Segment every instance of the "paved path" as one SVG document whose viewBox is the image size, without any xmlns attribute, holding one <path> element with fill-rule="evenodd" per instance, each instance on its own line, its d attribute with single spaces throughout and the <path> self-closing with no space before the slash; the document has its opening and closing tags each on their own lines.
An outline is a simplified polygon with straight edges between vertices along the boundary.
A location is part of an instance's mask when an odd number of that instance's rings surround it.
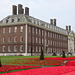
<svg viewBox="0 0 75 75">
<path fill-rule="evenodd" d="M 55 66 L 41 66 L 41 68 L 45 68 L 52 67 L 57 67 Z"/>
</svg>

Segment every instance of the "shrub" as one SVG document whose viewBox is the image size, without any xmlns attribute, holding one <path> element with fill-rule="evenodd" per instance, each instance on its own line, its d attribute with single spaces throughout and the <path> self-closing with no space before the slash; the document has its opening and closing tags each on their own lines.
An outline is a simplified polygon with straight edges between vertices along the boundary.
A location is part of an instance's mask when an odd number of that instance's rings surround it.
<svg viewBox="0 0 75 75">
<path fill-rule="evenodd" d="M 66 58 L 65 53 L 65 51 L 61 52 L 63 53 L 62 58 Z"/>
<path fill-rule="evenodd" d="M 41 48 L 41 51 L 40 60 L 44 60 L 43 50 Z"/>
<path fill-rule="evenodd" d="M 0 60 L 0 67 L 2 67 L 1 61 L 1 57 Z"/>
</svg>

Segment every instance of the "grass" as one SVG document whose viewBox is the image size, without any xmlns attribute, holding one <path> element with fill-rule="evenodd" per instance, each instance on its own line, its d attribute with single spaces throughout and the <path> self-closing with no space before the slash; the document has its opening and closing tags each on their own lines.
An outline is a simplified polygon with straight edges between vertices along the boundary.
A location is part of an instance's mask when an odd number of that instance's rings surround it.
<svg viewBox="0 0 75 75">
<path fill-rule="evenodd" d="M 16 57 L 16 59 L 21 58 L 39 58 L 41 56 L 1 56 L 0 55 L 1 61 L 6 60 L 14 60 Z M 61 57 L 59 56 L 43 56 L 46 57 Z"/>
<path fill-rule="evenodd" d="M 41 56 L 0 56 L 2 65 L 6 65 L 5 64 L 9 63 L 10 66 L 11 64 L 10 65 L 11 61 L 13 63 L 15 59 L 26 58 L 39 58 Z M 43 56 L 46 57 L 60 57 L 58 56 Z M 27 61 L 27 60 L 26 59 L 26 61 Z"/>
<path fill-rule="evenodd" d="M 6 64 L 11 65 L 12 62 L 14 66 L 15 65 L 17 65 L 13 63 L 17 63 L 18 59 L 17 61 L 13 61 L 16 59 L 27 58 L 39 58 L 41 56 L 0 56 L 2 65 L 8 65 Z M 62 57 L 60 56 L 44 56 L 45 58 L 50 57 Z M 24 62 L 29 62 L 28 60 L 24 60 Z M 67 56 L 70 57 L 75 57 L 73 56 Z M 23 63 L 22 59 L 20 62 Z M 35 61 L 36 60 L 32 60 L 34 63 Z M 30 64 L 28 64 L 28 65 L 32 65 Z M 22 64 L 17 64 L 20 65 Z M 31 63 L 31 59 L 30 61 Z M 38 62 L 38 61 L 37 60 L 37 62 Z M 26 64 L 26 65 L 27 65 L 27 64 Z"/>
<path fill-rule="evenodd" d="M 5 59 L 9 59 L 14 58 L 12 59 L 19 58 L 39 58 L 41 56 L 1 56 L 1 58 Z M 62 57 L 60 56 L 43 56 L 46 57 Z"/>
<path fill-rule="evenodd" d="M 16 57 L 16 59 L 21 58 L 39 58 L 41 56 L 0 56 L 1 60 L 1 61 L 6 60 L 14 60 Z M 62 57 L 60 56 L 43 56 L 47 58 L 48 57 Z M 66 56 L 69 57 L 75 57 L 75 56 Z"/>
</svg>

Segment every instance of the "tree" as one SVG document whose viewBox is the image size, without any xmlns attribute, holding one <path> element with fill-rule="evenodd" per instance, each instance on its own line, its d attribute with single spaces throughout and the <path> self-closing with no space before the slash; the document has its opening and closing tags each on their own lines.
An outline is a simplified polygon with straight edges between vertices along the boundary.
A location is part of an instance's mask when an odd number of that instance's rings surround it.
<svg viewBox="0 0 75 75">
<path fill-rule="evenodd" d="M 1 57 L 0 60 L 0 67 L 2 67 L 1 61 Z"/>
<path fill-rule="evenodd" d="M 40 60 L 44 60 L 43 50 L 41 48 L 41 51 Z"/>
<path fill-rule="evenodd" d="M 32 46 L 31 48 L 31 57 L 32 55 Z"/>
<path fill-rule="evenodd" d="M 63 53 L 62 58 L 66 58 L 65 53 L 65 51 L 61 52 Z"/>
</svg>

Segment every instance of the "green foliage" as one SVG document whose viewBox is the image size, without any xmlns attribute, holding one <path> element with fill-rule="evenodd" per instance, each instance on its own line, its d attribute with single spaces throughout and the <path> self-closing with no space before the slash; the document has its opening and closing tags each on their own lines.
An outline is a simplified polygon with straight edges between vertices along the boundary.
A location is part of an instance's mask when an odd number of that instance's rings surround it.
<svg viewBox="0 0 75 75">
<path fill-rule="evenodd" d="M 41 51 L 40 60 L 44 60 L 43 50 L 41 48 Z"/>
<path fill-rule="evenodd" d="M 62 58 L 66 58 L 65 53 L 65 51 L 61 52 L 63 53 Z"/>
<path fill-rule="evenodd" d="M 31 57 L 32 55 L 32 46 L 31 48 Z"/>
<path fill-rule="evenodd" d="M 0 60 L 0 67 L 2 67 L 1 61 L 1 57 Z"/>
</svg>

